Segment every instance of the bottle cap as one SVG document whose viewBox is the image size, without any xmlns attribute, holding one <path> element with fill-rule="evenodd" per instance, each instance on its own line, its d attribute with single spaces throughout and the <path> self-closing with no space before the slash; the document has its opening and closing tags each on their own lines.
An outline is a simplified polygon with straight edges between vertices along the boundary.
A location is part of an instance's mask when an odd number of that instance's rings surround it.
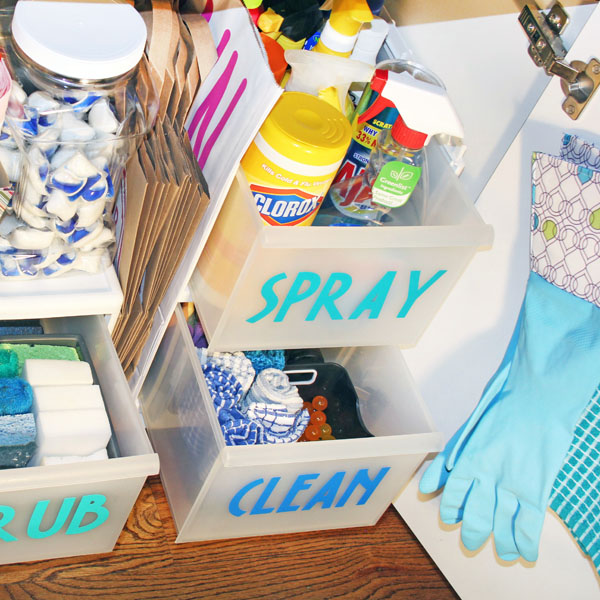
<svg viewBox="0 0 600 600">
<path fill-rule="evenodd" d="M 15 7 L 12 22 L 12 33 L 15 41 L 24 54 L 43 67 L 54 73 L 75 79 L 96 80 L 111 78 L 124 74 L 137 65 L 142 57 L 146 43 L 147 33 L 143 19 L 133 6 L 125 3 L 75 2 L 64 2 L 48 0 L 20 0 Z"/>
<path fill-rule="evenodd" d="M 314 96 L 301 92 L 284 92 L 261 127 L 260 134 L 266 143 L 280 153 L 297 162 L 315 166 L 332 165 L 340 161 L 346 151 L 352 137 L 352 128 L 347 118 L 326 102 Z"/>
<path fill-rule="evenodd" d="M 316 51 L 327 52 L 349 56 L 353 50 L 359 31 L 364 23 L 370 22 L 373 16 L 365 0 L 334 0 L 330 18 L 326 23 L 321 35 L 319 42 L 315 48 Z"/>
<path fill-rule="evenodd" d="M 250 9 L 255 9 L 261 6 L 262 2 L 262 0 L 243 0 L 243 2 L 247 9 L 252 10 Z"/>
<path fill-rule="evenodd" d="M 387 36 L 390 25 L 384 20 L 380 18 L 375 18 L 370 23 L 366 24 L 360 31 L 350 58 L 370 64 L 375 65 L 377 61 L 377 56 Z"/>
<path fill-rule="evenodd" d="M 401 116 L 399 115 L 394 123 L 392 127 L 391 134 L 395 141 L 407 148 L 414 150 L 418 150 L 424 147 L 427 138 L 427 134 L 409 128 L 404 122 Z"/>
</svg>

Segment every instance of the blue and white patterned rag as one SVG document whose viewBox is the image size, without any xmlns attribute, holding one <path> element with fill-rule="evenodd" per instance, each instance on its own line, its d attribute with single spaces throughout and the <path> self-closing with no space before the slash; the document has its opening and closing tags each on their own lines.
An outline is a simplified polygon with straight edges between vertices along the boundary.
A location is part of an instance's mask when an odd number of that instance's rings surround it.
<svg viewBox="0 0 600 600">
<path fill-rule="evenodd" d="M 248 406 L 252 403 L 267 403 L 279 405 L 283 405 L 290 412 L 294 413 L 300 411 L 303 405 L 303 401 L 299 394 L 296 386 L 291 384 L 286 373 L 278 369 L 272 368 L 267 368 L 257 374 L 253 384 L 243 401 L 240 407 L 242 411 L 246 412 Z"/>
<path fill-rule="evenodd" d="M 242 387 L 244 396 L 248 392 L 254 380 L 255 374 L 254 368 L 250 360 L 241 352 L 230 353 L 226 352 L 208 352 L 206 348 L 197 348 L 197 354 L 200 360 L 201 365 L 211 364 L 219 367 L 229 372 L 234 375 Z"/>
<path fill-rule="evenodd" d="M 581 548 L 592 560 L 600 574 L 600 386 L 583 413 L 575 429 L 572 442 L 562 467 L 554 482 L 550 498 L 550 506 L 566 525 Z M 574 135 L 565 135 L 562 142 L 561 158 L 581 166 L 594 170 L 600 170 L 600 149 Z M 600 203 L 600 184 L 596 188 L 596 201 L 588 206 L 589 213 L 588 224 L 600 230 L 600 224 L 592 218 Z"/>
<path fill-rule="evenodd" d="M 252 405 L 251 409 L 244 413 L 238 407 L 244 393 L 241 385 L 233 374 L 214 364 L 208 363 L 203 366 L 204 376 L 212 398 L 220 425 L 227 445 L 249 445 L 271 443 L 286 443 L 296 441 L 302 434 L 310 419 L 308 412 L 304 410 L 292 414 L 285 405 L 270 404 L 266 407 Z"/>
<path fill-rule="evenodd" d="M 286 406 L 269 403 L 252 402 L 248 407 L 246 414 L 250 419 L 260 422 L 265 429 L 265 437 L 269 443 L 280 441 L 296 441 L 302 434 L 310 421 L 309 412 L 305 409 L 295 412 L 290 412 Z M 280 440 L 274 438 L 285 438 Z"/>
</svg>

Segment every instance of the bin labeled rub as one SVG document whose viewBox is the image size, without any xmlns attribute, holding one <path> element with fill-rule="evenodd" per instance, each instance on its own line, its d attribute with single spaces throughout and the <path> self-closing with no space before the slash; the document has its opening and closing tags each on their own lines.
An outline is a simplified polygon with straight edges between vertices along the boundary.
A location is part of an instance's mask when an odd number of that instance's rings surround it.
<svg viewBox="0 0 600 600">
<path fill-rule="evenodd" d="M 267 224 L 290 226 L 311 224 L 344 156 L 351 139 L 352 129 L 344 115 L 326 102 L 314 96 L 299 92 L 284 92 L 265 121 L 243 158 L 241 164 L 262 218 Z"/>
</svg>

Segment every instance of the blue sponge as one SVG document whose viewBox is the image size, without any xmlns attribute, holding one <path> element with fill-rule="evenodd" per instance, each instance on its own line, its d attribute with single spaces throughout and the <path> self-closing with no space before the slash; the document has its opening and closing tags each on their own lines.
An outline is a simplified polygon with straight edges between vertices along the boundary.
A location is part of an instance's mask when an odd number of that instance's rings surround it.
<svg viewBox="0 0 600 600">
<path fill-rule="evenodd" d="M 0 416 L 0 468 L 12 468 L 25 467 L 31 458 L 36 448 L 36 429 L 34 416 L 31 412 L 27 414 L 11 415 Z"/>
<path fill-rule="evenodd" d="M 0 415 L 14 415 L 26 413 L 31 411 L 33 398 L 32 388 L 27 381 L 17 377 L 12 377 L 8 378 L 0 378 Z"/>
</svg>

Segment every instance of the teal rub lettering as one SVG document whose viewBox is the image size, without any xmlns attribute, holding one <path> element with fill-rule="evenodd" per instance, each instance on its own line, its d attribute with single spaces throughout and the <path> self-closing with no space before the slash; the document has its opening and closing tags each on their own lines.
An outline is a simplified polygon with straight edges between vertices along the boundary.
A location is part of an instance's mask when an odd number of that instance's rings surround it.
<svg viewBox="0 0 600 600">
<path fill-rule="evenodd" d="M 106 498 L 103 494 L 89 494 L 82 497 L 70 523 L 66 531 L 66 535 L 72 535 L 85 533 L 102 525 L 108 518 L 110 514 L 108 509 L 104 505 Z M 85 525 L 80 525 L 88 513 L 96 516 L 94 519 Z"/>
<path fill-rule="evenodd" d="M 62 502 L 58 513 L 52 525 L 43 532 L 41 528 L 43 519 L 45 515 L 50 502 L 49 500 L 42 500 L 37 502 L 29 521 L 27 532 L 28 537 L 35 539 L 41 539 L 49 537 L 60 531 L 66 522 L 76 501 L 76 497 L 66 497 Z"/>
<path fill-rule="evenodd" d="M 287 490 L 283 489 L 280 493 L 275 493 L 277 488 L 285 484 L 280 476 L 272 477 L 266 484 L 263 478 L 256 479 L 241 487 L 234 495 L 229 503 L 229 513 L 237 518 L 246 515 L 268 515 L 274 513 L 282 513 L 311 510 L 316 507 L 321 509 L 340 508 L 345 507 L 354 492 L 362 490 L 362 494 L 357 499 L 356 506 L 361 506 L 367 503 L 390 469 L 390 467 L 383 467 L 371 477 L 367 468 L 360 469 L 352 476 L 347 486 L 335 504 L 335 500 L 341 490 L 346 471 L 339 471 L 330 476 L 310 497 L 305 493 L 313 488 L 313 482 L 322 475 L 318 473 L 298 474 Z M 278 505 L 267 506 L 267 501 L 284 496 Z M 249 511 L 242 509 L 241 504 L 245 501 L 254 504 Z M 253 489 L 258 495 L 252 494 Z"/>
<path fill-rule="evenodd" d="M 44 528 L 43 522 L 52 500 L 41 500 L 37 502 L 31 514 L 27 525 L 26 534 L 30 539 L 39 540 L 52 537 L 63 529 L 67 523 L 77 499 L 73 497 L 67 497 L 60 501 L 60 506 L 53 522 Z M 106 497 L 101 494 L 91 494 L 82 496 L 67 528 L 65 534 L 70 535 L 85 533 L 94 529 L 106 522 L 110 515 L 110 511 L 105 507 Z M 8 542 L 19 541 L 16 537 L 4 529 L 15 517 L 16 511 L 12 506 L 0 505 L 0 540 Z M 87 518 L 88 522 L 84 525 L 81 524 Z M 92 519 L 88 520 L 91 514 Z"/>
<path fill-rule="evenodd" d="M 342 272 L 331 273 L 321 288 L 322 277 L 313 271 L 302 271 L 297 274 L 274 317 L 273 322 L 282 322 L 286 317 L 291 307 L 307 300 L 315 295 L 320 290 L 306 316 L 305 321 L 314 321 L 321 310 L 325 310 L 333 322 L 346 318 L 337 307 L 336 302 L 349 291 L 353 284 L 353 279 L 350 274 Z M 387 271 L 367 292 L 347 318 L 352 321 L 360 318 L 364 313 L 368 313 L 368 319 L 378 319 L 388 298 L 392 286 L 396 279 L 397 271 Z M 448 271 L 441 269 L 423 283 L 420 283 L 422 272 L 418 270 L 410 270 L 407 294 L 406 298 L 396 318 L 405 318 L 418 299 L 438 281 Z M 266 280 L 261 289 L 261 295 L 265 303 L 264 309 L 245 320 L 252 324 L 263 319 L 276 310 L 279 304 L 279 297 L 275 289 L 276 284 L 288 277 L 286 273 L 279 273 Z"/>
<path fill-rule="evenodd" d="M 14 519 L 15 515 L 15 510 L 13 507 L 6 505 L 0 505 L 0 513 L 2 513 L 2 516 L 0 520 L 0 539 L 7 542 L 18 541 L 16 537 L 4 530 L 4 527 Z"/>
</svg>

